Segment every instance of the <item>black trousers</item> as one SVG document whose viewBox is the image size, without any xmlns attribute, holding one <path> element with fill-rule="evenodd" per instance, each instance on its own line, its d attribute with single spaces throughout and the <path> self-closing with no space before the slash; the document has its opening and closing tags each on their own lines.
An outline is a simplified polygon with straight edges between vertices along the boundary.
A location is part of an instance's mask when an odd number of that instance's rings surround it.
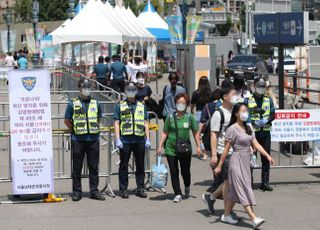
<svg viewBox="0 0 320 230">
<path fill-rule="evenodd" d="M 266 131 L 257 131 L 259 132 L 255 132 L 255 134 L 256 138 L 259 143 L 265 150 L 268 154 L 270 154 L 271 148 L 271 136 L 270 132 Z M 262 167 L 261 176 L 261 183 L 264 184 L 265 184 L 269 183 L 270 169 L 270 164 L 267 158 L 261 155 L 260 154 L 261 158 Z M 257 155 L 257 152 L 254 153 Z"/>
<path fill-rule="evenodd" d="M 112 82 L 112 88 L 118 92 L 119 92 L 123 93 L 125 88 L 125 80 L 123 79 L 113 79 Z"/>
<path fill-rule="evenodd" d="M 144 162 L 145 158 L 145 143 L 137 143 L 133 144 L 124 144 L 124 145 L 123 149 L 120 149 L 120 156 L 119 177 L 119 185 L 120 191 L 125 191 L 128 187 L 128 166 L 131 154 L 132 151 L 133 153 L 135 158 L 136 170 L 135 174 L 136 180 L 137 189 L 142 189 L 144 188 L 145 170 Z"/>
<path fill-rule="evenodd" d="M 106 79 L 102 78 L 104 79 L 97 79 L 98 82 L 104 86 L 106 86 Z M 105 89 L 100 85 L 98 85 L 98 90 L 100 90 L 101 91 Z"/>
<path fill-rule="evenodd" d="M 175 195 L 182 195 L 181 186 L 180 188 L 179 169 L 179 163 L 180 165 L 182 178 L 183 178 L 185 188 L 186 187 L 190 187 L 191 183 L 191 174 L 190 170 L 191 166 L 191 157 L 179 158 L 175 156 L 171 156 L 167 155 L 167 159 L 170 170 L 170 173 L 172 185 Z"/>
<path fill-rule="evenodd" d="M 82 192 L 81 178 L 81 174 L 83 166 L 84 157 L 87 156 L 87 160 L 89 171 L 89 176 L 90 192 L 93 193 L 98 192 L 99 178 L 99 141 L 72 141 L 72 151 L 73 167 L 72 172 L 73 188 L 73 192 Z"/>
</svg>

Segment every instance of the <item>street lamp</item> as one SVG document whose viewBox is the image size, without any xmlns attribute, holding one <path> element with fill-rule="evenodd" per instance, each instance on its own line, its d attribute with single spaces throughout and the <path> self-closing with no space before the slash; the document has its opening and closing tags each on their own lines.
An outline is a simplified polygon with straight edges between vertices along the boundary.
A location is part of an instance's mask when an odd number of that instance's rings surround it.
<svg viewBox="0 0 320 230">
<path fill-rule="evenodd" d="M 36 27 L 39 20 L 39 4 L 38 0 L 33 0 L 32 13 L 32 21 L 34 33 L 35 49 L 37 44 Z M 38 60 L 38 55 L 35 50 L 33 56 L 33 60 L 34 64 L 37 64 Z"/>
<path fill-rule="evenodd" d="M 252 54 L 252 6 L 253 2 L 252 0 L 248 0 L 248 8 L 249 16 L 248 14 L 249 20 L 249 54 Z"/>
<path fill-rule="evenodd" d="M 74 18 L 76 14 L 75 5 L 75 0 L 69 0 L 69 10 L 68 8 L 67 12 L 69 19 L 73 19 Z"/>
<path fill-rule="evenodd" d="M 4 18 L 7 26 L 7 52 L 10 52 L 10 27 L 12 23 L 12 12 L 10 8 L 9 7 L 9 3 L 10 2 L 6 1 L 7 6 L 6 9 L 6 13 L 4 14 L 3 15 Z"/>
<path fill-rule="evenodd" d="M 185 44 L 186 38 L 186 27 L 187 21 L 186 17 L 188 16 L 189 10 L 189 6 L 191 5 L 192 1 L 193 0 L 177 0 L 178 5 L 179 3 L 181 13 L 183 18 L 183 41 Z"/>
</svg>

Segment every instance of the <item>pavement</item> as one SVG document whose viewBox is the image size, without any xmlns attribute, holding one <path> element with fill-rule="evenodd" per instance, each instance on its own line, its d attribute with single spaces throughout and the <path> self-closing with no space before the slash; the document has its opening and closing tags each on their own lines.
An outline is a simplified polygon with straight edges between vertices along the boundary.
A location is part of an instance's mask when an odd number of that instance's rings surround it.
<svg viewBox="0 0 320 230">
<path fill-rule="evenodd" d="M 55 180 L 55 190 L 58 195 L 62 195 L 67 198 L 66 202 L 45 204 L 41 203 L 25 204 L 0 204 L 0 230 L 49 230 L 53 229 L 84 230 L 90 229 L 99 230 L 111 229 L 118 230 L 128 229 L 133 230 L 149 229 L 162 230 L 194 230 L 217 229 L 221 230 L 238 229 L 251 229 L 251 224 L 241 205 L 236 205 L 235 211 L 242 219 L 239 225 L 233 226 L 221 223 L 219 218 L 223 211 L 223 203 L 219 199 L 216 203 L 216 211 L 214 215 L 209 215 L 201 199 L 202 194 L 205 193 L 211 182 L 212 176 L 209 165 L 209 161 L 204 161 L 194 158 L 192 162 L 192 197 L 184 200 L 179 204 L 172 203 L 173 193 L 170 178 L 168 183 L 166 195 L 156 192 L 148 192 L 148 199 L 142 199 L 131 195 L 129 200 L 124 200 L 118 197 L 114 198 L 108 197 L 105 202 L 90 200 L 87 192 L 81 202 L 72 202 L 69 196 L 71 191 L 71 180 Z M 260 228 L 266 230 L 320 230 L 320 197 L 320 169 L 273 169 L 271 175 L 272 184 L 274 188 L 274 192 L 263 192 L 259 190 L 253 190 L 258 204 L 254 209 L 258 216 L 265 218 L 266 223 Z M 11 194 L 11 183 L 0 183 L 0 201 L 8 200 L 8 194 Z M 159 94 L 162 94 L 163 87 L 166 83 L 166 77 L 159 81 Z M 116 192 L 118 187 L 117 176 L 112 176 L 112 186 Z M 259 183 L 260 170 L 254 170 L 254 181 Z M 83 178 L 83 190 L 88 192 L 88 180 Z M 130 190 L 135 188 L 134 177 L 130 177 Z M 0 174 L 5 172 L 7 166 L 1 162 Z M 151 86 L 154 91 L 153 97 L 157 98 L 154 81 Z M 153 164 L 155 161 L 155 154 L 154 150 L 150 153 Z M 283 160 L 289 160 L 288 156 L 279 155 L 283 164 Z M 1 150 L 0 161 L 6 152 Z M 100 181 L 101 188 L 104 184 L 103 177 Z M 299 162 L 300 157 L 290 158 Z M 153 136 L 153 149 L 155 148 L 155 140 Z M 273 153 L 276 160 L 278 156 Z M 256 188 L 260 184 L 255 184 Z"/>
</svg>

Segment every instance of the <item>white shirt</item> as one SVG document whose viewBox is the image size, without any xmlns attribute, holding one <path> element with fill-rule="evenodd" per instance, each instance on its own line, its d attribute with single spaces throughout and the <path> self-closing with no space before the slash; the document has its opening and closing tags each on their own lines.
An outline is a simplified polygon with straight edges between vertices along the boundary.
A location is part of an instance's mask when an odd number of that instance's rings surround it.
<svg viewBox="0 0 320 230">
<path fill-rule="evenodd" d="M 217 144 L 217 154 L 222 155 L 225 147 L 225 132 L 226 128 L 229 124 L 231 117 L 231 110 L 227 110 L 222 106 L 220 107 L 223 112 L 224 116 L 224 123 L 222 127 L 222 131 L 220 132 L 220 129 L 221 115 L 219 111 L 215 111 L 211 119 L 211 132 L 219 132 Z M 233 151 L 231 147 L 228 154 L 231 155 Z"/>
<path fill-rule="evenodd" d="M 140 72 L 146 73 L 148 69 L 148 66 L 144 64 L 140 63 L 140 65 L 133 64 L 130 62 L 128 62 L 128 65 L 130 69 L 130 72 L 131 80 L 133 83 L 137 83 L 136 75 L 139 71 Z"/>
<path fill-rule="evenodd" d="M 13 67 L 15 63 L 13 56 L 6 56 L 5 61 L 5 65 L 8 67 Z"/>
</svg>

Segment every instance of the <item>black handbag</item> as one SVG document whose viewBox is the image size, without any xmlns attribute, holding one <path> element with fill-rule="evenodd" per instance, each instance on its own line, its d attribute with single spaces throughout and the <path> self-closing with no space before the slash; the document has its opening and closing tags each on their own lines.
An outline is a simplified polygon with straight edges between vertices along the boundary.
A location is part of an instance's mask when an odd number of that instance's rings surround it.
<svg viewBox="0 0 320 230">
<path fill-rule="evenodd" d="M 177 122 L 177 118 L 175 113 L 173 114 L 175 127 L 176 138 L 177 142 L 176 143 L 176 149 L 175 147 L 176 152 L 176 156 L 180 158 L 191 157 L 192 153 L 192 148 L 191 141 L 189 140 L 182 140 L 179 138 L 179 134 Z M 189 123 L 189 127 L 190 129 L 190 125 Z M 190 119 L 189 122 L 190 124 Z"/>
</svg>

